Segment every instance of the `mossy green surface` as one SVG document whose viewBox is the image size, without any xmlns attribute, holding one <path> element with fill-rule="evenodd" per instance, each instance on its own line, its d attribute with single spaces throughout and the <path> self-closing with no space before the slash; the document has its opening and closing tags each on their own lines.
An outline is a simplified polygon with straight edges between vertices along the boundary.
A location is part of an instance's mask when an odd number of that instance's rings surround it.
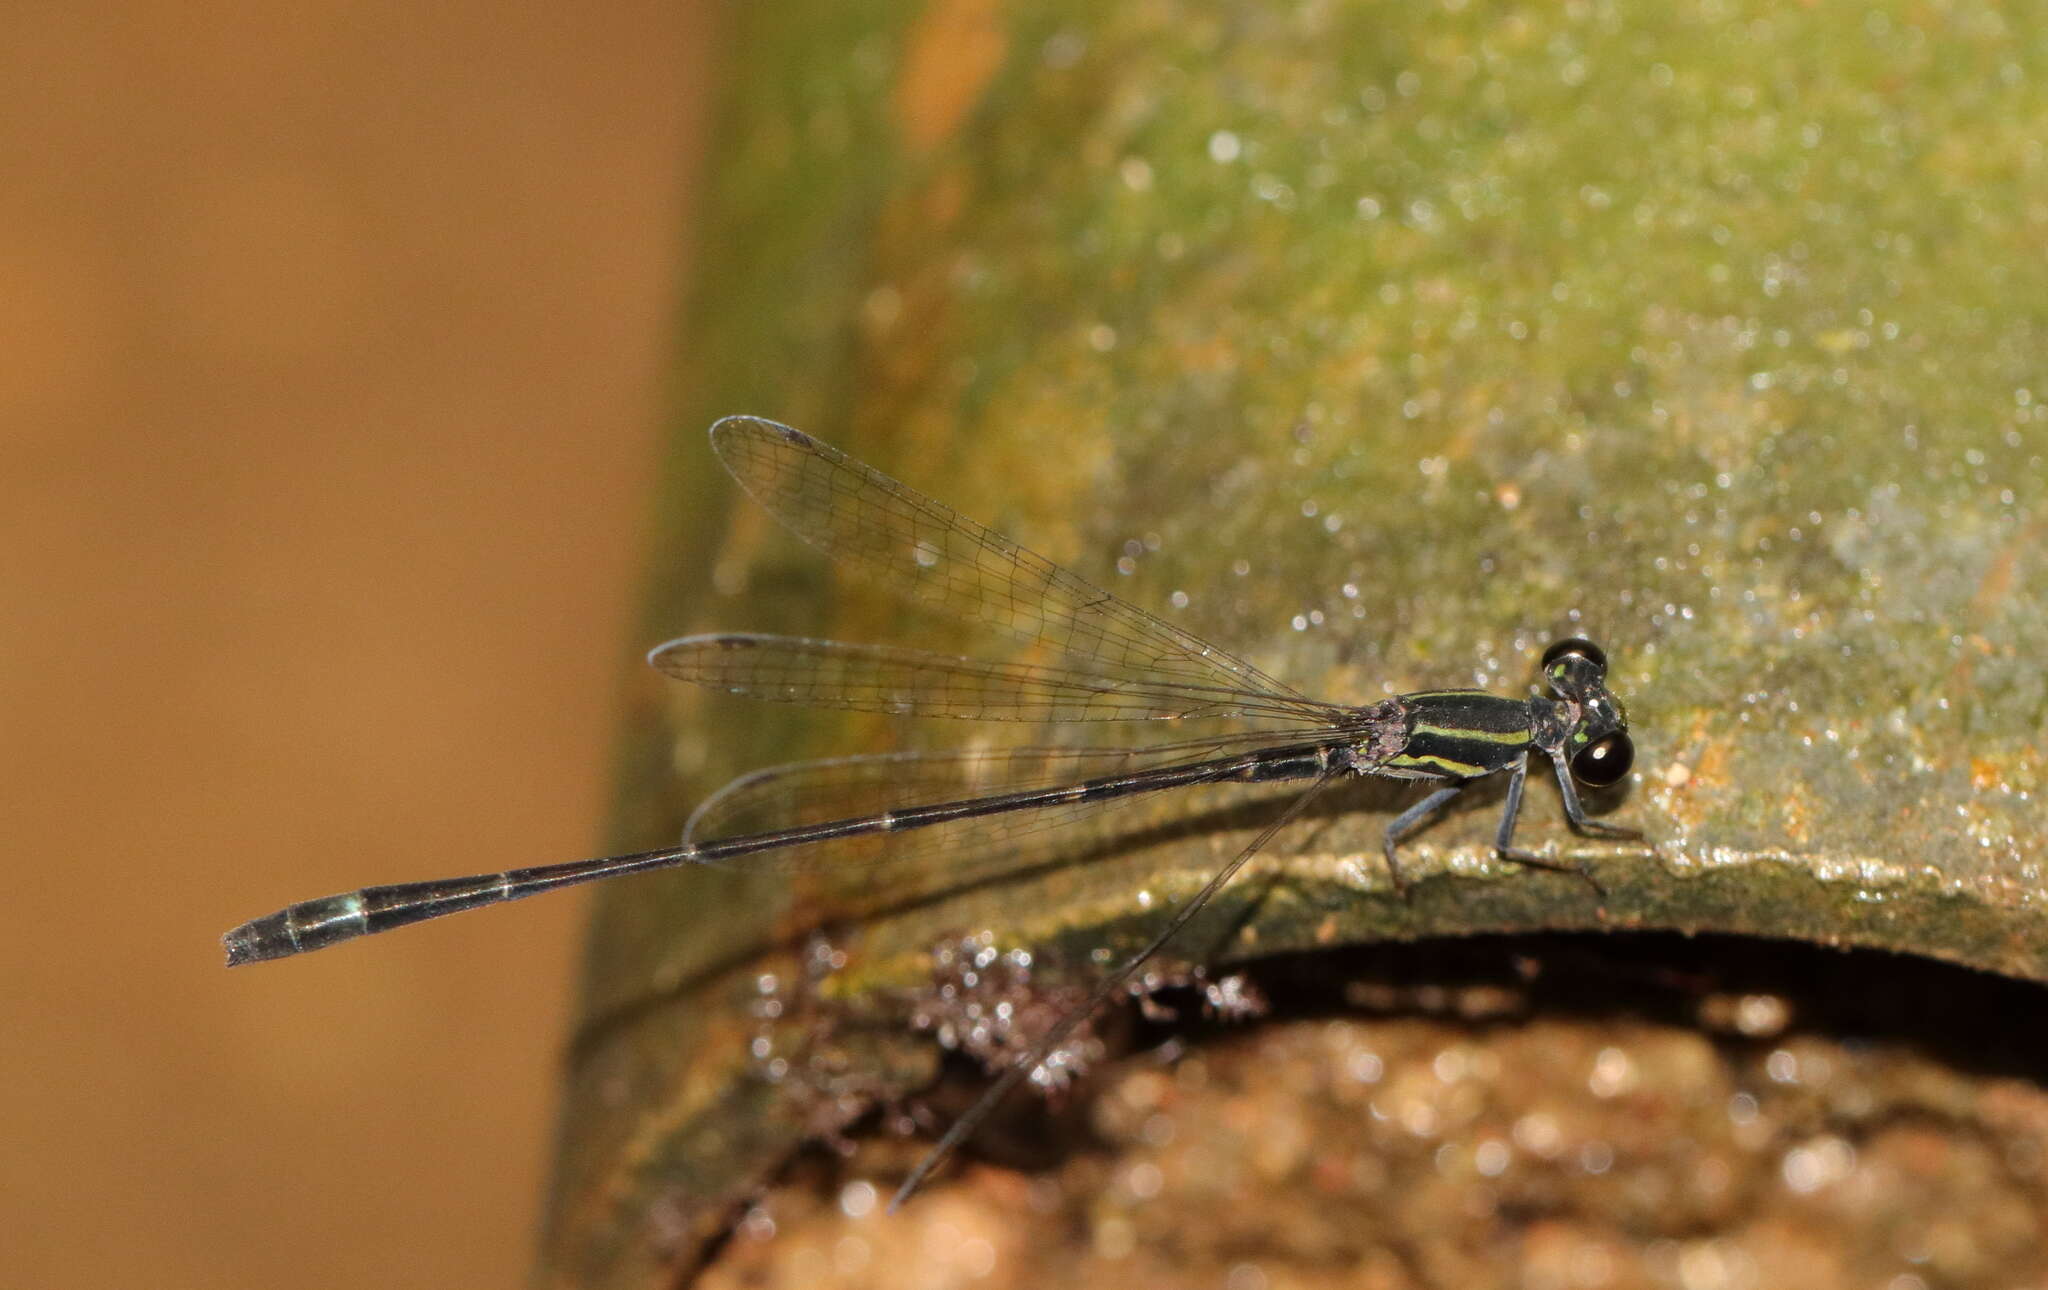
<svg viewBox="0 0 2048 1290">
<path fill-rule="evenodd" d="M 899 11 L 804 3 L 736 8 L 724 111 L 702 223 L 647 641 L 716 626 L 979 650 L 1000 646 L 918 618 L 783 537 L 717 470 L 702 429 L 727 412 L 777 417 L 823 438 L 1319 696 L 1358 702 L 1427 685 L 1522 689 L 1552 636 L 1585 632 L 1606 644 L 1638 741 L 1636 781 L 1610 817 L 1645 829 L 1647 846 L 1591 844 L 1563 833 L 1553 791 L 1532 792 L 1522 840 L 1594 862 L 1607 897 L 1491 859 L 1492 807 L 1459 810 L 1413 845 L 1414 901 L 1389 898 L 1376 836 L 1403 796 L 1366 791 L 1227 892 L 1199 959 L 1394 937 L 1560 928 L 1727 931 L 1902 950 L 2026 978 L 2048 978 L 2041 867 L 2048 854 L 2048 363 L 2048 26 L 1995 6 L 1177 4 L 996 6 L 959 0 Z M 690 1248 L 809 1125 L 748 1067 L 745 998 L 764 970 L 791 980 L 806 930 L 876 904 L 865 888 L 698 872 L 619 884 L 598 914 L 548 1267 L 583 1284 L 623 1284 Z M 834 930 L 847 961 L 815 985 L 835 1009 L 879 1011 L 926 979 L 937 940 L 981 931 L 1084 973 L 1092 948 L 1132 944 L 1251 827 L 1230 818 L 1079 866 Z M 648 680 L 630 745 L 620 844 L 658 844 L 723 777 L 769 762 L 888 746 L 889 723 L 667 693 Z M 896 1035 L 849 1050 L 906 1085 L 931 1069 L 922 1041 Z"/>
</svg>

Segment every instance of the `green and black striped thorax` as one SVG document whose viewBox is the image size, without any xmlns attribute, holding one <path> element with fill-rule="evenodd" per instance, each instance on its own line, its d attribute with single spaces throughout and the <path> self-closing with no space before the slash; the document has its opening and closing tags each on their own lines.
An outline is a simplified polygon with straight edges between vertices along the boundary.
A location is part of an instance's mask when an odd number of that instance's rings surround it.
<svg viewBox="0 0 2048 1290">
<path fill-rule="evenodd" d="M 1596 787 L 1618 782 L 1633 761 L 1625 710 L 1605 684 L 1607 661 L 1599 647 L 1578 637 L 1556 642 L 1545 653 L 1541 670 L 1552 697 L 1508 698 L 1477 690 L 1435 690 L 1402 695 L 1386 704 L 1388 736 L 1380 747 L 1361 758 L 1361 771 L 1404 778 L 1475 779 L 1507 769 L 1534 749 L 1567 767 L 1574 778 Z M 1393 738 L 1393 722 L 1399 721 L 1399 741 Z"/>
<path fill-rule="evenodd" d="M 1376 773 L 1405 777 L 1457 779 L 1479 778 L 1507 768 L 1526 753 L 1533 744 L 1531 701 L 1506 698 L 1479 690 L 1438 690 L 1399 696 L 1404 738 L 1399 751 L 1380 764 Z"/>
</svg>

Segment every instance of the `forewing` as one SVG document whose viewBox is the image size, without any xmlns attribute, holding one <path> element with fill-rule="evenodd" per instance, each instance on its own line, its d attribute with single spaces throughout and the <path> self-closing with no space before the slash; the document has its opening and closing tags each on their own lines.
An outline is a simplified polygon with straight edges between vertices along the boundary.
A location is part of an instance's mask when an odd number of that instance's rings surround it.
<svg viewBox="0 0 2048 1290">
<path fill-rule="evenodd" d="M 1153 677 L 1120 678 L 1080 669 L 1029 663 L 996 663 L 915 649 L 754 634 L 718 634 L 682 638 L 657 647 L 648 657 L 663 674 L 715 690 L 762 700 L 910 716 L 1055 723 L 1086 721 L 1152 721 L 1227 717 L 1286 721 L 1299 726 L 1309 714 L 1333 723 L 1344 718 L 1342 708 L 1277 699 L 1265 693 Z"/>
<path fill-rule="evenodd" d="M 723 419 L 710 429 L 714 449 L 740 485 L 804 541 L 916 603 L 1051 648 L 1117 676 L 1158 676 L 1306 702 L 1303 696 L 1249 664 L 1119 598 L 893 479 L 788 426 L 742 415 Z"/>
</svg>

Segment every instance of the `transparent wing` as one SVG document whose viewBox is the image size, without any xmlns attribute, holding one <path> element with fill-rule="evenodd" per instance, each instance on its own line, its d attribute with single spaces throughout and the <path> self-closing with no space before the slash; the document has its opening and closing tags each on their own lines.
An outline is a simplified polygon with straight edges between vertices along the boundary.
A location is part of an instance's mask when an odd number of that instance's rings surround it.
<svg viewBox="0 0 2048 1290">
<path fill-rule="evenodd" d="M 686 637 L 663 644 L 650 653 L 649 662 L 666 675 L 723 692 L 765 700 L 912 716 L 1037 722 L 1142 721 L 1229 717 L 1301 722 L 1310 715 L 1332 723 L 1346 719 L 1347 708 L 1281 699 L 1262 691 L 1181 681 L 1161 676 L 1120 678 L 1085 670 L 1028 663 L 995 663 L 915 649 L 754 634 L 718 634 Z"/>
<path fill-rule="evenodd" d="M 1092 669 L 1120 676 L 1168 677 L 1219 688 L 1254 691 L 1278 700 L 1308 702 L 1307 697 L 1199 638 L 1116 597 L 956 512 L 797 430 L 757 417 L 725 417 L 711 428 L 712 447 L 741 486 L 805 542 L 916 603 L 1088 661 Z"/>
<path fill-rule="evenodd" d="M 865 755 L 776 766 L 737 778 L 700 805 L 685 827 L 686 844 L 871 816 L 912 806 L 1055 788 L 1108 777 L 1194 764 L 1299 741 L 1309 732 L 1261 732 L 1178 742 L 1149 748 L 1014 748 Z M 897 832 L 834 838 L 717 863 L 722 867 L 800 874 L 846 874 L 849 896 L 865 891 L 893 903 L 1085 856 L 1088 844 L 1108 837 L 1078 839 L 1064 830 L 1122 808 L 1158 800 L 1150 793 L 1042 806 Z M 1253 792 L 1285 786 L 1231 782 L 1172 789 L 1175 820 L 1196 820 Z"/>
<path fill-rule="evenodd" d="M 1316 730 L 1224 735 L 1137 748 L 1119 747 L 999 747 L 865 754 L 771 766 L 735 778 L 702 802 L 689 819 L 683 840 L 688 843 L 862 817 L 915 804 L 970 799 L 1064 785 L 1163 766 L 1187 764 L 1281 743 L 1290 743 L 1321 732 Z M 896 836 L 907 840 L 917 833 L 938 836 L 941 826 Z"/>
</svg>

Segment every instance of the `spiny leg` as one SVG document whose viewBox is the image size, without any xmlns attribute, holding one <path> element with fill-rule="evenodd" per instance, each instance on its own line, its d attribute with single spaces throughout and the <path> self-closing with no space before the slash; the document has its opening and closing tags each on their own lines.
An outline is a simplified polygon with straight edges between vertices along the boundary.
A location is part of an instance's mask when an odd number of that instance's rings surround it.
<svg viewBox="0 0 2048 1290">
<path fill-rule="evenodd" d="M 1605 891 L 1586 864 L 1557 861 L 1512 845 L 1526 779 L 1527 757 L 1526 752 L 1513 766 L 1505 804 L 1496 839 L 1496 851 L 1503 858 L 1519 865 L 1577 876 L 1591 886 L 1596 896 L 1604 899 Z M 1586 822 L 1562 760 L 1554 763 L 1564 792 L 1567 814 L 1576 827 Z"/>
<path fill-rule="evenodd" d="M 1401 839 L 1418 828 L 1433 814 L 1464 790 L 1467 784 L 1464 780 L 1435 791 L 1402 813 L 1387 826 L 1384 835 L 1384 849 L 1385 861 L 1394 890 L 1405 899 L 1410 898 L 1410 889 L 1396 858 L 1396 848 Z"/>
</svg>

